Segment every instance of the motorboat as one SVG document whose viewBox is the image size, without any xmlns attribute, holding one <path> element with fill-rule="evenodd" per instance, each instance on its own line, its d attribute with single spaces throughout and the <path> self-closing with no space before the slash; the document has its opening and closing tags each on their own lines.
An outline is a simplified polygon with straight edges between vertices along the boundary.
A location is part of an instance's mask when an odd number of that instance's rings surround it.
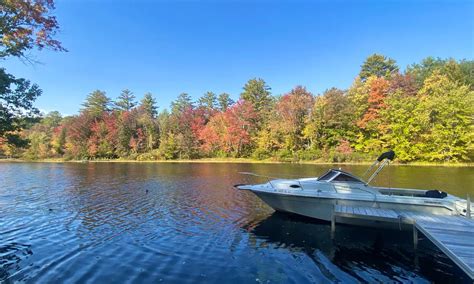
<svg viewBox="0 0 474 284">
<path fill-rule="evenodd" d="M 276 211 L 287 212 L 327 221 L 331 221 L 335 205 L 342 205 L 356 207 L 390 209 L 399 212 L 413 212 L 440 215 L 451 215 L 472 216 L 471 207 L 469 201 L 438 190 L 429 190 L 398 188 L 392 188 L 371 186 L 370 182 L 377 176 L 380 171 L 394 159 L 395 155 L 394 151 L 388 151 L 379 156 L 377 160 L 369 167 L 364 175 L 369 178 L 365 180 L 341 169 L 331 169 L 319 177 L 288 179 L 274 179 L 262 184 L 240 184 L 233 186 L 240 190 L 247 190 L 253 193 Z M 381 226 L 377 221 L 365 224 L 355 224 L 356 220 L 346 219 L 338 222 L 358 225 Z M 245 174 L 258 175 L 253 173 L 243 173 Z"/>
</svg>

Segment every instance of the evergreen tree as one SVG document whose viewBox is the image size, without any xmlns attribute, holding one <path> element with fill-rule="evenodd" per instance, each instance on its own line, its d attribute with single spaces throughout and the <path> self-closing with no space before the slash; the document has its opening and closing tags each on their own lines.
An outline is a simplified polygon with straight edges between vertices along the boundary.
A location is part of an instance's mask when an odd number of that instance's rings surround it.
<svg viewBox="0 0 474 284">
<path fill-rule="evenodd" d="M 202 112 L 202 115 L 205 123 L 209 122 L 210 118 L 217 112 L 217 96 L 212 92 L 206 92 L 200 99 L 199 97 L 198 104 L 199 109 L 198 111 Z"/>
<path fill-rule="evenodd" d="M 140 105 L 144 110 L 150 117 L 154 118 L 156 117 L 158 112 L 157 111 L 158 107 L 156 105 L 156 101 L 151 93 L 146 93 L 141 101 L 141 105 Z"/>
<path fill-rule="evenodd" d="M 213 111 L 216 109 L 217 103 L 217 98 L 215 93 L 208 91 L 198 100 L 198 106 L 208 111 Z"/>
<path fill-rule="evenodd" d="M 115 103 L 116 106 L 118 110 L 123 111 L 129 111 L 136 106 L 135 97 L 131 91 L 127 89 L 124 89 L 121 93 L 118 99 Z"/>
<path fill-rule="evenodd" d="M 224 112 L 235 102 L 229 97 L 231 96 L 227 93 L 221 93 L 217 98 L 219 110 L 222 112 Z"/>
<path fill-rule="evenodd" d="M 270 91 L 271 89 L 265 82 L 263 79 L 255 78 L 248 81 L 243 88 L 245 90 L 241 94 L 241 98 L 251 103 L 254 107 L 257 113 L 264 113 L 268 111 L 271 105 L 272 100 Z"/>
<path fill-rule="evenodd" d="M 128 156 L 130 153 L 130 142 L 137 127 L 136 115 L 136 111 L 134 110 L 130 112 L 123 112 L 119 114 L 117 130 L 118 132 L 118 136 L 117 151 L 119 156 L 124 157 Z"/>
<path fill-rule="evenodd" d="M 474 72 L 474 60 L 462 60 L 459 62 L 451 58 L 449 59 L 443 59 L 439 58 L 427 57 L 420 62 L 422 63 L 413 64 L 407 67 L 407 73 L 414 77 L 417 84 L 420 89 L 422 87 L 426 79 L 432 75 L 435 71 L 442 75 L 447 76 L 450 80 L 459 82 L 460 84 L 469 86 L 472 89 L 474 89 L 474 76 L 472 75 Z"/>
<path fill-rule="evenodd" d="M 267 85 L 263 79 L 255 78 L 248 81 L 243 88 L 244 90 L 241 94 L 240 98 L 249 103 L 253 107 L 256 114 L 254 119 L 255 129 L 253 130 L 256 132 L 251 134 L 255 136 L 257 132 L 264 128 L 264 126 L 268 123 L 268 119 L 274 104 L 274 98 L 272 97 L 270 92 L 271 88 Z"/>
<path fill-rule="evenodd" d="M 186 93 L 181 93 L 176 100 L 171 103 L 171 105 L 172 113 L 176 114 L 177 113 L 181 113 L 185 111 L 185 110 L 189 108 L 193 108 L 193 104 L 190 95 Z"/>
<path fill-rule="evenodd" d="M 165 109 L 159 113 L 156 119 L 157 119 L 158 126 L 160 130 L 160 142 L 165 138 L 164 135 L 170 132 L 170 114 L 168 110 L 166 109 Z"/>
<path fill-rule="evenodd" d="M 104 111 L 110 111 L 110 106 L 111 102 L 110 98 L 107 97 L 105 92 L 104 91 L 96 90 L 89 94 L 86 100 L 83 104 L 83 107 L 82 112 L 87 113 L 92 116 L 95 117 L 100 117 Z"/>
<path fill-rule="evenodd" d="M 42 118 L 41 123 L 42 124 L 46 125 L 49 127 L 55 127 L 59 126 L 62 120 L 62 115 L 57 111 L 51 111 Z"/>
<path fill-rule="evenodd" d="M 326 91 L 320 96 L 313 97 L 304 87 L 298 87 L 277 98 L 273 98 L 263 80 L 254 78 L 246 84 L 240 100 L 232 106 L 228 94 L 222 94 L 216 99 L 215 93 L 207 92 L 198 102 L 199 106 L 195 108 L 188 94 L 182 93 L 172 104 L 173 109 L 170 114 L 165 110 L 158 114 L 153 96 L 146 93 L 138 108 L 126 103 L 125 108 L 131 111 L 108 111 L 109 100 L 102 91 L 95 91 L 89 95 L 80 114 L 62 119 L 60 114 L 54 111 L 35 123 L 22 122 L 23 128 L 20 133 L 14 124 L 21 123 L 19 118 L 14 121 L 12 130 L 5 132 L 5 123 L 0 125 L 5 134 L 17 133 L 17 138 L 28 138 L 30 142 L 25 149 L 5 143 L 5 138 L 0 137 L 0 149 L 3 155 L 23 156 L 32 159 L 63 156 L 76 159 L 129 157 L 138 159 L 158 157 L 164 159 L 209 157 L 241 157 L 274 158 L 285 160 L 322 158 L 327 161 L 365 160 L 385 149 L 394 149 L 400 162 L 422 161 L 439 162 L 470 162 L 474 157 L 473 139 L 474 93 L 471 81 L 467 74 L 472 68 L 472 62 L 447 59 L 427 59 L 418 64 L 412 65 L 406 73 L 392 73 L 388 76 L 371 75 L 363 80 L 358 76 L 352 86 L 346 91 L 333 88 Z M 23 92 L 25 98 L 36 93 L 33 87 L 16 80 L 8 85 L 9 80 L 0 81 L 0 90 L 5 94 Z M 12 107 L 13 115 L 24 114 L 24 109 Z M 4 94 L 1 102 L 3 106 L 10 97 Z"/>
<path fill-rule="evenodd" d="M 461 84 L 469 86 L 471 90 L 474 90 L 474 60 L 461 60 L 459 63 L 462 74 L 463 74 L 462 79 L 460 82 Z"/>
<path fill-rule="evenodd" d="M 157 113 L 157 109 L 156 102 L 151 93 L 146 93 L 144 97 L 141 101 L 139 114 L 140 112 L 139 118 L 139 122 L 143 129 L 143 134 L 145 142 L 145 146 L 148 151 L 153 150 L 158 143 L 159 135 L 159 124 L 156 119 Z"/>
<path fill-rule="evenodd" d="M 392 74 L 397 73 L 399 69 L 396 64 L 395 60 L 391 59 L 379 54 L 374 54 L 369 56 L 361 66 L 361 70 L 359 74 L 360 80 L 364 81 L 371 76 L 390 78 Z"/>
</svg>

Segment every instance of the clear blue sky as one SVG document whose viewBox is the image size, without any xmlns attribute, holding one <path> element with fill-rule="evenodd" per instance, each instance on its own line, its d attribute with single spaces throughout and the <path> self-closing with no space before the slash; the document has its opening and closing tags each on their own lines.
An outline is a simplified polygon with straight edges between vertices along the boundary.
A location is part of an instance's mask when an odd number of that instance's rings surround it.
<svg viewBox="0 0 474 284">
<path fill-rule="evenodd" d="M 258 76 L 266 80 L 275 95 L 282 94 L 301 83 L 316 95 L 331 87 L 348 88 L 365 58 L 372 53 L 381 53 L 395 59 L 402 68 L 427 56 L 474 59 L 474 2 L 409 1 L 373 1 L 367 2 L 345 1 L 255 1 L 166 1 L 58 0 L 56 14 L 61 27 L 58 37 L 70 52 L 64 53 L 45 51 L 32 53 L 42 64 L 32 66 L 11 58 L 1 63 L 11 73 L 18 77 L 27 78 L 40 85 L 44 92 L 35 105 L 46 111 L 57 110 L 65 114 L 76 114 L 88 93 L 96 89 L 104 90 L 114 99 L 124 87 L 131 90 L 140 98 L 147 90 L 153 93 L 161 109 L 169 107 L 170 102 L 181 92 L 188 92 L 195 100 L 206 91 L 227 92 L 237 99 L 246 80 Z"/>
</svg>

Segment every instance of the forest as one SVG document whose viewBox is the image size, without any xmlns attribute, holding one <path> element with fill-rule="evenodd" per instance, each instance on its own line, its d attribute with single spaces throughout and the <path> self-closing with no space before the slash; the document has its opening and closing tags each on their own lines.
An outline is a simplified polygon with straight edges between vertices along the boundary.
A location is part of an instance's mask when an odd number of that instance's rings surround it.
<svg viewBox="0 0 474 284">
<path fill-rule="evenodd" d="M 471 163 L 474 158 L 474 61 L 428 57 L 403 69 L 398 66 L 395 60 L 380 54 L 373 54 L 366 58 L 348 89 L 329 88 L 321 94 L 313 94 L 303 86 L 296 86 L 284 94 L 273 94 L 270 86 L 262 78 L 254 78 L 245 83 L 240 94 L 206 92 L 195 102 L 188 93 L 180 93 L 168 109 L 156 100 L 161 94 L 145 93 L 138 98 L 131 90 L 125 89 L 113 99 L 104 90 L 95 90 L 88 94 L 77 115 L 63 117 L 59 112 L 41 113 L 33 104 L 43 93 L 40 87 L 26 79 L 16 77 L 0 66 L 0 158 L 12 158 L 32 160 L 56 159 L 65 160 L 106 160 L 111 159 L 144 160 L 164 160 L 212 158 L 240 158 L 292 162 L 305 161 L 328 162 L 358 162 L 371 160 L 382 151 L 393 149 L 397 154 L 397 161 L 401 163 L 419 162 L 440 163 Z M 28 63 L 35 64 L 30 51 L 47 49 L 58 52 L 69 52 L 56 37 L 60 28 L 54 13 L 55 5 L 53 0 L 8 0 L 2 2 L 0 29 L 0 60 L 15 58 Z"/>
<path fill-rule="evenodd" d="M 124 89 L 114 101 L 104 91 L 96 90 L 89 94 L 77 115 L 63 117 L 58 111 L 36 115 L 23 122 L 24 126 L 10 131 L 16 142 L 0 137 L 0 156 L 33 160 L 53 158 L 69 160 L 125 159 L 134 160 L 159 160 L 217 158 L 247 158 L 290 162 L 305 161 L 340 162 L 356 162 L 372 160 L 378 153 L 388 149 L 396 151 L 398 162 L 436 162 L 445 163 L 472 162 L 474 157 L 474 61 L 435 58 L 429 57 L 400 71 L 394 59 L 378 54 L 372 54 L 362 64 L 359 72 L 348 89 L 329 88 L 321 94 L 313 94 L 303 86 L 296 86 L 284 94 L 272 94 L 271 89 L 263 79 L 253 78 L 246 83 L 236 101 L 231 100 L 231 94 L 207 92 L 196 101 L 187 93 L 180 93 L 168 109 L 159 110 L 155 95 L 147 92 L 139 101 L 131 90 Z"/>
</svg>

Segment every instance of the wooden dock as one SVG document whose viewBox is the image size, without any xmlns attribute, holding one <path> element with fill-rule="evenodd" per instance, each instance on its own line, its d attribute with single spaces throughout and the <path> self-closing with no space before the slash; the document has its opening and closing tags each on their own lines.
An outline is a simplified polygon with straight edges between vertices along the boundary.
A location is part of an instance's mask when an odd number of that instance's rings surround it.
<svg viewBox="0 0 474 284">
<path fill-rule="evenodd" d="M 365 207 L 356 207 L 352 206 L 336 205 L 334 211 L 331 223 L 331 231 L 334 236 L 336 222 L 338 217 L 349 218 L 371 221 L 378 221 L 413 225 L 413 237 L 415 249 L 418 243 L 418 232 L 420 232 L 444 253 L 472 279 L 474 280 L 474 220 L 461 216 L 447 216 L 428 214 L 417 212 Z"/>
</svg>

